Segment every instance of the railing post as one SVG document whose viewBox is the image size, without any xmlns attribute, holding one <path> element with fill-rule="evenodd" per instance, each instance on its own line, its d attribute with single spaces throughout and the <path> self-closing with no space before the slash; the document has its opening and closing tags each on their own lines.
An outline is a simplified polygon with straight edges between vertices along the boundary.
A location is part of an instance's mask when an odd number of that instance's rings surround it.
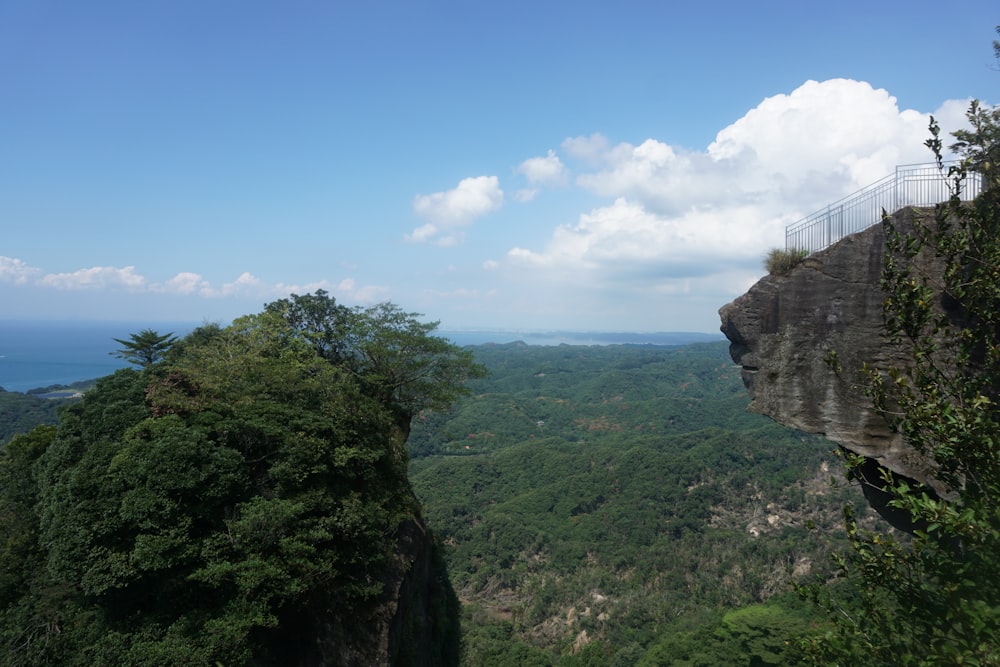
<svg viewBox="0 0 1000 667">
<path fill-rule="evenodd" d="M 825 236 L 823 239 L 823 247 L 829 246 L 831 236 L 832 228 L 832 207 L 828 206 L 827 208 L 825 230 Z"/>
<path fill-rule="evenodd" d="M 850 233 L 855 233 L 879 223 L 881 219 L 881 211 L 894 212 L 907 205 L 931 205 L 941 199 L 941 175 L 936 170 L 936 165 L 897 165 L 893 173 L 873 184 L 826 207 L 786 228 L 786 249 L 797 248 L 815 252 L 824 248 Z M 973 172 L 969 174 L 963 194 L 966 199 L 972 199 L 988 186 L 980 175 Z M 832 218 L 835 206 L 840 216 L 836 224 Z M 912 182 L 915 189 L 913 196 L 909 196 L 909 187 Z M 845 219 L 844 209 L 849 211 L 850 221 Z"/>
<path fill-rule="evenodd" d="M 900 205 L 900 167 L 896 166 L 893 186 L 892 207 L 894 211 L 899 209 Z"/>
</svg>

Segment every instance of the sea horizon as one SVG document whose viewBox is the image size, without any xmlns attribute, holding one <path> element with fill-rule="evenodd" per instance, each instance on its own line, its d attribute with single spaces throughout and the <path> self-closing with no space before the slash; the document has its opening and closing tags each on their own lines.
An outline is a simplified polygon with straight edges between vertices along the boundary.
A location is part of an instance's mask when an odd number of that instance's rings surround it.
<svg viewBox="0 0 1000 667">
<path fill-rule="evenodd" d="M 0 388 L 9 392 L 25 392 L 36 389 L 96 379 L 130 366 L 128 362 L 113 355 L 120 347 L 114 339 L 128 339 L 131 334 L 146 328 L 183 337 L 205 322 L 145 322 L 78 320 L 0 320 Z M 550 346 L 561 345 L 680 345 L 723 340 L 722 333 L 712 334 L 701 332 L 629 332 L 621 331 L 499 330 L 472 327 L 438 330 L 433 333 L 461 346 L 523 342 L 528 345 Z"/>
</svg>

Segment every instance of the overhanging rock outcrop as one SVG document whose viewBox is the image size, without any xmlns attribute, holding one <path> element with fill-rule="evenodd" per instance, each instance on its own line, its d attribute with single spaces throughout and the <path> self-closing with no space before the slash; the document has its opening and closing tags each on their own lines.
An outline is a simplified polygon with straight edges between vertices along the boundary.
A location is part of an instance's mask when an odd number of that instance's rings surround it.
<svg viewBox="0 0 1000 667">
<path fill-rule="evenodd" d="M 883 369 L 907 363 L 904 356 L 888 341 L 883 324 L 884 294 L 879 285 L 886 245 L 883 225 L 877 225 L 811 255 L 785 275 L 767 275 L 736 300 L 720 309 L 721 329 L 731 342 L 731 358 L 743 367 L 743 378 L 751 397 L 750 410 L 765 415 L 789 427 L 823 435 L 850 450 L 870 458 L 897 473 L 933 485 L 929 467 L 875 411 L 863 391 L 863 364 Z M 906 208 L 893 215 L 898 229 L 912 228 L 915 220 L 933 217 L 933 210 Z M 936 268 L 931 259 L 923 258 L 921 270 L 933 273 Z"/>
</svg>

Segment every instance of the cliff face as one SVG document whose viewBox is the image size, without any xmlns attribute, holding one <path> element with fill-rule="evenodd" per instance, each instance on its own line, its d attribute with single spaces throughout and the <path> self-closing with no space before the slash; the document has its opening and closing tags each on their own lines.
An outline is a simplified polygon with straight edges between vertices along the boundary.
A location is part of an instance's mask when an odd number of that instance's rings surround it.
<svg viewBox="0 0 1000 667">
<path fill-rule="evenodd" d="M 886 248 L 882 225 L 877 225 L 810 256 L 784 276 L 766 275 L 744 295 L 720 309 L 721 329 L 731 342 L 731 357 L 743 367 L 743 378 L 752 399 L 750 408 L 792 428 L 822 434 L 846 448 L 870 458 L 900 475 L 930 483 L 929 467 L 887 425 L 864 394 L 863 363 L 882 368 L 901 365 L 905 358 L 888 342 L 883 325 L 884 294 L 878 285 Z M 915 219 L 932 217 L 932 210 L 907 208 L 893 215 L 901 230 L 912 225 Z M 925 258 L 922 270 L 934 273 L 933 261 Z"/>
<path fill-rule="evenodd" d="M 386 667 L 445 667 L 458 664 L 460 634 L 458 601 L 448 580 L 445 565 L 435 547 L 433 538 L 419 517 L 401 523 L 397 530 L 398 546 L 391 565 L 382 575 L 383 594 L 367 614 L 358 614 L 348 617 L 339 614 L 329 617 L 311 652 L 294 662 L 304 667 L 350 667 L 354 665 L 366 665 Z"/>
</svg>

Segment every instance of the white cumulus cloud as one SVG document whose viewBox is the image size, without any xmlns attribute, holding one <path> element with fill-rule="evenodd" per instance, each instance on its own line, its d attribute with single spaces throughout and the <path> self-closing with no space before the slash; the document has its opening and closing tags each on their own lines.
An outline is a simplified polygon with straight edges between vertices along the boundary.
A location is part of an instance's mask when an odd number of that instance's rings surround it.
<svg viewBox="0 0 1000 667">
<path fill-rule="evenodd" d="M 183 295 L 195 293 L 205 289 L 209 289 L 209 283 L 200 274 L 189 272 L 181 272 L 164 282 L 161 289 L 167 293 L 181 294 Z"/>
<path fill-rule="evenodd" d="M 540 186 L 551 187 L 559 187 L 565 185 L 568 179 L 568 172 L 566 167 L 551 148 L 545 156 L 532 157 L 522 162 L 515 170 L 527 180 L 529 187 L 516 191 L 515 196 L 518 201 L 526 202 L 534 199 L 540 190 Z"/>
<path fill-rule="evenodd" d="M 417 228 L 405 238 L 414 243 L 434 242 L 443 245 L 454 245 L 461 240 L 460 228 L 465 227 L 481 216 L 499 209 L 503 203 L 504 194 L 496 176 L 481 176 L 462 179 L 455 189 L 415 197 L 413 204 L 414 212 L 429 222 Z"/>
<path fill-rule="evenodd" d="M 864 82 L 839 79 L 821 82 L 809 81 L 790 93 L 770 97 L 717 134 L 715 141 L 702 150 L 685 149 L 652 137 L 638 144 L 613 144 L 600 134 L 566 139 L 561 146 L 563 154 L 582 163 L 575 184 L 609 201 L 578 217 L 575 223 L 558 225 L 542 248 L 514 247 L 507 254 L 503 265 L 539 283 L 555 282 L 604 289 L 614 285 L 668 295 L 683 295 L 694 289 L 736 293 L 762 272 L 761 259 L 769 248 L 783 246 L 785 226 L 893 172 L 897 165 L 932 161 L 932 154 L 923 146 L 930 114 L 899 108 L 895 97 Z M 934 112 L 946 132 L 959 128 L 967 101 L 950 101 Z"/>
<path fill-rule="evenodd" d="M 295 294 L 307 294 L 321 289 L 331 293 L 340 301 L 370 305 L 387 299 L 390 289 L 383 285 L 359 284 L 354 278 L 345 278 L 335 283 L 324 279 L 299 284 L 266 282 L 247 270 L 230 281 L 214 284 L 200 273 L 186 271 L 180 272 L 161 282 L 152 282 L 138 272 L 134 266 L 119 267 L 101 266 L 84 268 L 71 271 L 46 273 L 17 258 L 0 256 L 0 284 L 14 285 L 16 289 L 42 289 L 62 291 L 87 291 L 102 299 L 102 293 L 123 291 L 135 295 L 153 295 L 164 297 L 198 298 L 216 301 L 246 302 L 254 305 Z"/>
<path fill-rule="evenodd" d="M 508 251 L 508 258 L 525 265 L 550 269 L 577 280 L 590 276 L 604 282 L 611 280 L 650 280 L 710 274 L 719 270 L 730 262 L 742 260 L 748 247 L 755 244 L 761 228 L 755 226 L 755 210 L 735 207 L 723 218 L 709 212 L 692 211 L 688 216 L 668 217 L 649 211 L 640 204 L 621 197 L 609 205 L 581 215 L 577 224 L 557 226 L 544 250 L 538 251 L 517 247 Z"/>
<path fill-rule="evenodd" d="M 868 83 L 845 79 L 835 79 L 822 82 L 808 81 L 791 93 L 769 97 L 739 120 L 720 132 L 707 152 L 714 160 L 722 160 L 749 153 L 754 156 L 753 162 L 776 174 L 795 176 L 818 171 L 842 174 L 855 186 L 861 187 L 889 173 L 899 164 L 930 160 L 930 154 L 922 147 L 927 135 L 928 116 L 913 110 L 899 110 L 896 99 L 883 89 L 875 89 Z"/>
<path fill-rule="evenodd" d="M 40 272 L 40 270 L 30 266 L 21 259 L 8 257 L 4 256 L 0 256 L 0 281 L 12 283 L 19 285 L 25 284 Z"/>
<path fill-rule="evenodd" d="M 52 273 L 45 275 L 39 280 L 39 284 L 48 287 L 71 290 L 84 289 L 124 288 L 136 291 L 142 291 L 146 286 L 146 279 L 141 275 L 136 273 L 134 265 L 122 268 L 112 267 L 92 267 L 65 273 Z"/>
<path fill-rule="evenodd" d="M 567 177 L 567 171 L 565 166 L 553 150 L 549 150 L 546 156 L 534 157 L 525 160 L 517 167 L 517 171 L 527 179 L 529 183 L 550 186 L 565 185 Z"/>
</svg>

